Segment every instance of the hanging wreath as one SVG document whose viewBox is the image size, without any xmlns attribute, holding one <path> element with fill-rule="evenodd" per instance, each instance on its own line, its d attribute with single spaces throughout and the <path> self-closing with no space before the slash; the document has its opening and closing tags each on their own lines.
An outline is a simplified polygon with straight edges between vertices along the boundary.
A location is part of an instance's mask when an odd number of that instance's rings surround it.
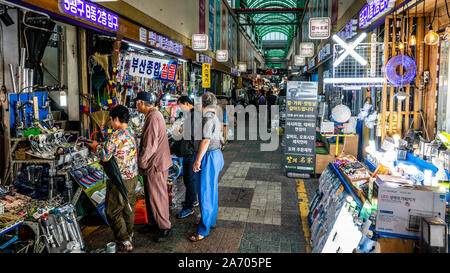
<svg viewBox="0 0 450 273">
<path fill-rule="evenodd" d="M 404 55 L 397 55 L 389 60 L 386 66 L 386 71 L 385 73 L 387 78 L 390 83 L 396 86 L 403 86 L 412 82 L 416 75 L 416 68 L 417 70 L 416 64 L 414 60 L 408 56 Z M 403 73 L 400 72 L 403 68 Z"/>
</svg>

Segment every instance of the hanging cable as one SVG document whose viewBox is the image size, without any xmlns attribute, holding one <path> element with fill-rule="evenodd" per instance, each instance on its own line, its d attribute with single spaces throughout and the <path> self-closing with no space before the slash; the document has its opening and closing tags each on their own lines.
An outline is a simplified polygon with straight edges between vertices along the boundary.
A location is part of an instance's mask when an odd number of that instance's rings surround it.
<svg viewBox="0 0 450 273">
<path fill-rule="evenodd" d="M 435 5 L 433 17 L 432 22 L 429 24 L 432 26 L 434 22 L 436 16 L 437 4 L 437 0 L 435 0 Z"/>
<path fill-rule="evenodd" d="M 449 12 L 447 0 L 445 0 L 446 10 L 448 17 L 449 19 L 450 17 L 450 12 Z"/>
</svg>

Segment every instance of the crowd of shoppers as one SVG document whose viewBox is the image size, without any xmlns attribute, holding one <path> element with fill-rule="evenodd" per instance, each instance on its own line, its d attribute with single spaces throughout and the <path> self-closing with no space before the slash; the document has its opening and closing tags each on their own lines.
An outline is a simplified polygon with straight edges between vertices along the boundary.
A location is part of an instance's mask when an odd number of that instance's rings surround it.
<svg viewBox="0 0 450 273">
<path fill-rule="evenodd" d="M 145 115 L 145 119 L 139 148 L 132 128 L 128 127 L 129 111 L 125 106 L 119 105 L 110 110 L 110 123 L 114 131 L 103 143 L 93 142 L 88 144 L 99 157 L 102 162 L 114 161 L 121 176 L 119 185 L 123 185 L 126 192 L 125 197 L 120 188 L 115 183 L 111 183 L 111 177 L 107 180 L 105 205 L 107 219 L 113 233 L 120 252 L 129 252 L 133 251 L 134 218 L 136 202 L 136 188 L 138 181 L 138 174 L 142 176 L 143 180 L 148 223 L 138 230 L 139 233 L 156 233 L 155 242 L 163 242 L 170 236 L 172 225 L 169 218 L 169 195 L 167 185 L 168 171 L 172 164 L 171 156 L 165 121 L 162 115 L 155 107 L 157 99 L 153 93 L 145 92 L 139 92 L 134 102 L 138 111 Z M 179 219 L 183 219 L 193 214 L 193 207 L 200 206 L 201 218 L 196 232 L 190 236 L 189 240 L 195 242 L 203 239 L 209 235 L 211 229 L 215 228 L 218 209 L 218 178 L 224 164 L 220 141 L 222 132 L 222 126 L 216 114 L 217 99 L 213 93 L 205 92 L 201 98 L 200 120 L 196 121 L 194 102 L 187 96 L 181 96 L 178 101 L 180 108 L 187 116 L 182 132 L 184 137 L 179 148 L 183 157 L 183 178 L 186 188 L 186 194 L 182 210 L 175 216 Z M 195 133 L 195 126 L 201 126 L 201 134 L 199 138 Z"/>
</svg>

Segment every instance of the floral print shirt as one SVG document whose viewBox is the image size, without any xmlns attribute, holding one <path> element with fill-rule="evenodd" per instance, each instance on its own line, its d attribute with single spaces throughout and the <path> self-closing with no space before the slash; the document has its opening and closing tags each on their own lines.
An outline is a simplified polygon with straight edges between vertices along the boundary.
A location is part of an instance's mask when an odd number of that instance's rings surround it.
<svg viewBox="0 0 450 273">
<path fill-rule="evenodd" d="M 128 129 L 117 130 L 112 133 L 108 136 L 107 140 L 104 144 L 97 147 L 96 152 L 99 157 L 101 161 L 107 161 L 114 157 L 120 169 L 122 175 L 122 179 L 128 180 L 133 178 L 138 175 L 137 161 L 137 147 L 135 138 L 135 134 L 131 128 L 126 128 Z"/>
</svg>

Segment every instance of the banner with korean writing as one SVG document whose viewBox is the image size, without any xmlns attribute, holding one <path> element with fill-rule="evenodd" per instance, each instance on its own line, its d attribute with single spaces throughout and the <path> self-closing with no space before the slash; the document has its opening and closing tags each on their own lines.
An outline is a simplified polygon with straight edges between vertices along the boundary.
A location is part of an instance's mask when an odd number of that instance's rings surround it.
<svg viewBox="0 0 450 273">
<path fill-rule="evenodd" d="M 314 173 L 315 167 L 316 122 L 318 105 L 317 98 L 318 84 L 315 82 L 298 82 L 288 81 L 287 85 L 286 104 L 286 120 L 284 142 L 285 140 L 284 160 L 284 164 L 286 172 L 305 173 Z"/>
<path fill-rule="evenodd" d="M 205 88 L 210 88 L 211 86 L 211 78 L 210 69 L 211 65 L 208 63 L 203 63 L 202 66 L 202 87 Z"/>
<path fill-rule="evenodd" d="M 131 56 L 131 60 L 129 72 L 130 76 L 135 76 L 153 79 L 165 81 L 170 82 L 175 82 L 176 79 L 178 63 L 174 61 L 164 59 L 160 59 L 132 53 Z"/>
<path fill-rule="evenodd" d="M 214 31 L 214 14 L 215 0 L 209 0 L 209 37 L 210 51 L 212 51 L 213 52 L 215 48 Z"/>
</svg>

